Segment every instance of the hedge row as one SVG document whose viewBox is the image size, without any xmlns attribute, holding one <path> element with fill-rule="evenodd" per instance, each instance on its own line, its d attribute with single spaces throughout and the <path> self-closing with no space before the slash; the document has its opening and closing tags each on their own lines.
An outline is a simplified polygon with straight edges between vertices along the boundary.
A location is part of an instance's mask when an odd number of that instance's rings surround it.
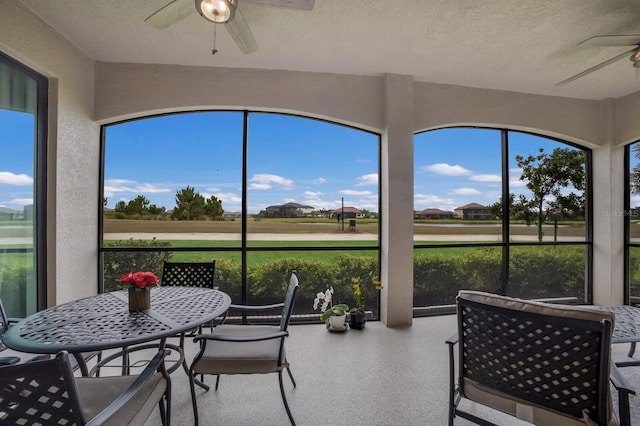
<svg viewBox="0 0 640 426">
<path fill-rule="evenodd" d="M 376 275 L 378 266 L 375 258 L 346 255 L 331 264 L 319 261 L 284 258 L 248 269 L 247 278 L 248 300 L 258 303 L 275 303 L 281 300 L 292 270 L 296 270 L 301 284 L 299 300 L 306 300 L 309 307 L 316 293 L 333 286 L 335 300 L 353 305 L 351 282 L 352 277 L 359 277 L 368 289 L 368 307 L 376 300 L 370 275 Z M 502 252 L 500 247 L 488 247 L 466 252 L 458 256 L 434 254 L 414 256 L 414 306 L 426 306 L 453 303 L 458 290 L 462 288 L 494 292 L 502 292 Z M 510 253 L 509 295 L 528 299 L 541 298 L 576 297 L 582 301 L 585 291 L 585 251 L 584 247 L 562 246 L 541 246 L 537 247 L 512 247 Z M 133 270 L 149 270 L 160 274 L 163 260 L 171 257 L 169 253 L 129 252 L 108 253 L 111 263 L 107 264 L 105 253 L 105 289 L 117 288 L 121 274 Z M 230 260 L 217 260 L 215 284 L 231 296 L 233 300 L 241 300 L 241 268 L 239 262 Z M 630 266 L 635 271 L 640 265 L 640 255 L 632 251 Z"/>
<path fill-rule="evenodd" d="M 296 269 L 301 285 L 296 311 L 312 312 L 312 302 L 316 294 L 332 286 L 335 291 L 334 300 L 353 305 L 351 279 L 357 276 L 367 287 L 367 308 L 372 309 L 375 305 L 376 296 L 370 277 L 379 273 L 376 258 L 347 255 L 330 264 L 320 261 L 285 258 L 250 268 L 247 274 L 248 301 L 255 303 L 275 303 L 281 301 L 292 271 Z M 414 257 L 414 306 L 428 306 L 454 303 L 455 296 L 460 288 L 497 292 L 502 292 L 501 247 L 488 247 L 466 252 L 457 256 L 433 254 L 429 255 L 421 254 Z M 561 297 L 584 298 L 585 280 L 585 251 L 584 247 L 560 246 L 540 246 L 536 247 L 512 247 L 510 253 L 510 277 L 509 294 L 527 299 Z M 163 260 L 171 260 L 171 253 L 166 251 L 137 251 L 136 248 L 166 247 L 169 243 L 165 241 L 141 241 L 130 240 L 114 242 L 113 246 L 128 247 L 132 251 L 105 252 L 103 257 L 104 279 L 104 291 L 119 289 L 121 275 L 134 271 L 151 271 L 161 276 Z M 235 301 L 241 301 L 241 265 L 238 261 L 219 259 L 216 263 L 215 284 Z M 30 271 L 23 267 L 3 268 L 1 296 L 5 305 L 18 306 L 24 298 L 24 284 Z M 637 271 L 640 266 L 640 253 L 632 250 L 630 258 L 630 271 Z M 631 282 L 631 294 L 640 296 L 640 283 Z M 12 315 L 24 315 L 22 311 Z"/>
</svg>

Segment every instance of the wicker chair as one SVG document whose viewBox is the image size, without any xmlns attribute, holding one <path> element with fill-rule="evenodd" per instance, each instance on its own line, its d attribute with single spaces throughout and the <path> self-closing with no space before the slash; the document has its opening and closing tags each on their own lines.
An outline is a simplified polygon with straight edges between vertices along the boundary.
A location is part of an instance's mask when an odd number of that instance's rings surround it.
<svg viewBox="0 0 640 426">
<path fill-rule="evenodd" d="M 490 425 L 491 423 L 459 408 L 460 402 L 465 398 L 537 425 L 565 425 L 596 424 L 601 426 L 618 424 L 609 386 L 610 379 L 618 391 L 620 424 L 630 425 L 629 394 L 634 394 L 611 360 L 611 341 L 614 319 L 612 314 L 588 307 L 563 306 L 532 302 L 480 292 L 460 291 L 457 299 L 458 333 L 448 340 L 450 365 L 449 425 L 453 425 L 455 416 L 459 416 L 478 424 Z M 457 365 L 454 348 L 457 344 L 458 348 Z"/>
<path fill-rule="evenodd" d="M 299 286 L 296 271 L 292 272 L 284 302 L 272 305 L 257 306 L 231 305 L 231 308 L 247 312 L 256 312 L 275 309 L 281 309 L 280 325 L 260 325 L 252 324 L 246 325 L 224 324 L 217 326 L 211 334 L 201 334 L 193 339 L 201 344 L 199 353 L 196 355 L 190 368 L 189 375 L 195 421 L 198 425 L 198 414 L 195 387 L 196 383 L 208 391 L 209 387 L 196 380 L 196 375 L 208 374 L 217 376 L 215 389 L 218 389 L 220 375 L 227 374 L 255 374 L 278 373 L 281 396 L 291 424 L 296 425 L 287 402 L 283 384 L 282 371 L 286 369 L 295 388 L 296 384 L 289 367 L 285 352 L 285 339 L 288 335 L 288 328 Z"/>
<path fill-rule="evenodd" d="M 34 424 L 119 425 L 143 425 L 157 404 L 160 410 L 163 425 L 170 424 L 170 379 L 164 368 L 165 351 L 158 351 L 152 361 L 140 375 L 91 378 L 84 377 L 76 378 L 73 373 L 68 353 L 64 351 L 50 360 L 0 367 L 0 424 Z"/>
</svg>

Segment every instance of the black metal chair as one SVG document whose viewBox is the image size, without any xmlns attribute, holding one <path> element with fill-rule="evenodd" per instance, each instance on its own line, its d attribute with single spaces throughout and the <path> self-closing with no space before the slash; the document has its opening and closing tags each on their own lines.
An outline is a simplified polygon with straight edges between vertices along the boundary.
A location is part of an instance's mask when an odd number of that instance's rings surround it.
<svg viewBox="0 0 640 426">
<path fill-rule="evenodd" d="M 609 381 L 618 389 L 620 425 L 630 425 L 629 394 L 636 394 L 628 385 L 611 359 L 611 340 L 614 318 L 613 314 L 589 307 L 560 305 L 533 302 L 480 292 L 460 291 L 457 300 L 458 334 L 448 339 L 450 366 L 449 425 L 453 425 L 455 416 L 459 416 L 478 424 L 489 425 L 494 424 L 458 407 L 464 398 L 538 425 L 579 424 L 613 425 L 618 422 L 612 400 Z M 457 367 L 454 348 L 458 346 Z"/>
<path fill-rule="evenodd" d="M 214 289 L 215 260 L 208 262 L 171 262 L 165 261 L 163 265 L 163 270 L 161 278 L 161 286 L 183 286 L 207 288 Z"/>
<path fill-rule="evenodd" d="M 6 347 L 2 342 L 2 338 L 4 334 L 11 324 L 15 323 L 19 321 L 19 319 L 11 318 L 12 319 L 7 318 L 6 313 L 0 299 L 0 352 L 6 351 L 9 352 Z M 0 366 L 13 365 L 21 362 L 22 357 L 17 354 L 0 357 Z M 28 361 L 32 361 L 45 360 L 51 358 L 47 355 L 37 355 L 29 357 Z M 24 354 L 25 356 L 29 356 L 29 354 Z"/>
<path fill-rule="evenodd" d="M 230 308 L 247 312 L 258 312 L 267 310 L 280 309 L 281 313 L 279 325 L 255 325 L 225 324 L 219 325 L 209 334 L 202 334 L 195 337 L 193 341 L 200 342 L 201 346 L 189 370 L 189 375 L 195 421 L 198 425 L 198 414 L 195 387 L 196 383 L 208 391 L 209 387 L 196 380 L 195 376 L 199 374 L 217 375 L 215 390 L 218 389 L 220 375 L 227 374 L 255 374 L 278 373 L 281 396 L 291 424 L 295 425 L 286 397 L 283 384 L 282 371 L 286 369 L 295 388 L 296 384 L 290 369 L 285 352 L 285 338 L 289 335 L 288 328 L 299 286 L 296 271 L 292 272 L 284 302 L 276 304 L 259 306 L 233 305 Z"/>
<path fill-rule="evenodd" d="M 164 261 L 160 284 L 162 286 L 196 287 L 214 289 L 215 277 L 215 259 L 210 262 L 174 262 Z M 184 339 L 187 333 L 183 333 L 180 337 L 180 347 L 184 349 Z M 202 326 L 199 326 L 198 333 L 202 333 Z M 209 327 L 214 327 L 212 322 Z M 193 332 L 188 335 L 194 336 Z"/>
<path fill-rule="evenodd" d="M 66 351 L 61 352 L 53 359 L 22 364 L 0 367 L 0 424 L 37 424 L 116 425 L 143 424 L 157 404 L 160 410 L 163 425 L 170 425 L 170 412 L 171 386 L 169 377 L 164 367 L 165 350 L 161 350 L 156 354 L 151 362 L 140 375 L 91 378 L 74 376 L 69 356 Z"/>
</svg>

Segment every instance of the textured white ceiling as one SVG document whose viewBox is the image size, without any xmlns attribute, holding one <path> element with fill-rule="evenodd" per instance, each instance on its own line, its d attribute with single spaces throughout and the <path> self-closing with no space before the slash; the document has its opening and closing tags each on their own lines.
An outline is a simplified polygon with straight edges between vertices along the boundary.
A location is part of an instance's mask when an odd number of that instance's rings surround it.
<svg viewBox="0 0 640 426">
<path fill-rule="evenodd" d="M 171 0 L 20 0 L 28 7 L 93 59 L 101 61 L 276 69 L 369 75 L 395 73 L 412 75 L 416 80 L 513 91 L 599 100 L 611 97 L 616 98 L 638 91 L 640 86 L 631 62 L 625 58 L 560 88 L 556 83 L 629 49 L 625 46 L 594 47 L 576 45 L 593 36 L 609 34 L 640 34 L 640 0 L 399 0 L 316 0 L 312 11 L 276 8 L 239 1 L 239 6 L 258 43 L 258 52 L 243 56 L 222 25 L 217 28 L 217 54 L 212 57 L 213 25 L 194 12 L 186 18 L 164 30 L 158 30 L 143 22 L 146 18 Z"/>
</svg>

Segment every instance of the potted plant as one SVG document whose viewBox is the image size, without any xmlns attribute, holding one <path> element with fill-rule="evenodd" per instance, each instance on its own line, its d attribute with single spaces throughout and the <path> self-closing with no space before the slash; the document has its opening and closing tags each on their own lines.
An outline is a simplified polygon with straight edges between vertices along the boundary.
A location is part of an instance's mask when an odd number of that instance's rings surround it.
<svg viewBox="0 0 640 426">
<path fill-rule="evenodd" d="M 362 284 L 360 277 L 352 277 L 352 283 L 353 295 L 356 305 L 355 307 L 350 310 L 350 317 L 349 324 L 350 328 L 358 329 L 360 330 L 364 328 L 366 324 L 366 312 L 365 308 L 366 304 L 366 284 Z M 382 284 L 378 278 L 370 272 L 369 276 L 371 285 L 378 291 L 382 289 Z"/>
<path fill-rule="evenodd" d="M 324 322 L 330 331 L 344 331 L 346 328 L 346 315 L 350 308 L 345 304 L 332 304 L 332 296 L 334 292 L 333 286 L 331 287 L 324 292 L 317 293 L 313 306 L 314 310 L 320 308 L 321 313 L 320 320 Z"/>
</svg>

